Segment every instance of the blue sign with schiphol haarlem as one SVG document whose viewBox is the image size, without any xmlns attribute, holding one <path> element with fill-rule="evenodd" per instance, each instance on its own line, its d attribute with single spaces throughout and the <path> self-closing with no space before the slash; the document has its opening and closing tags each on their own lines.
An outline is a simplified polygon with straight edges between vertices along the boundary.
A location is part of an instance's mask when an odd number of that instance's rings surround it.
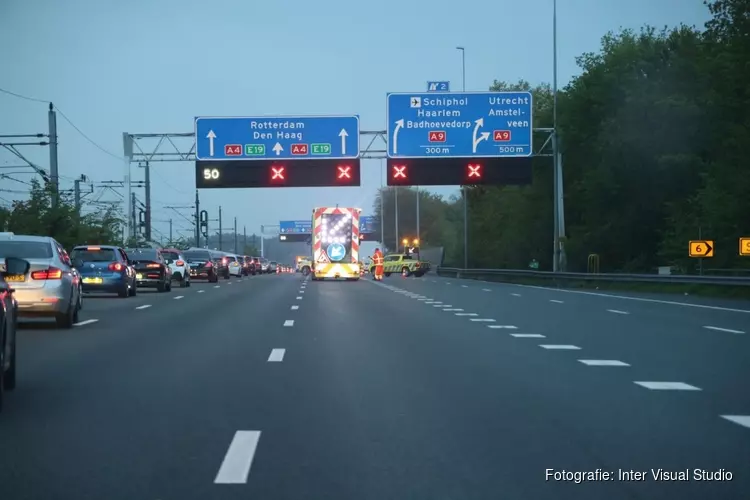
<svg viewBox="0 0 750 500">
<path fill-rule="evenodd" d="M 499 157 L 526 157 L 532 155 L 532 96 L 530 92 L 476 92 L 442 93 L 431 92 L 427 93 L 391 93 L 387 95 L 387 122 L 388 144 L 387 157 L 392 158 Z"/>
<path fill-rule="evenodd" d="M 259 117 L 195 117 L 196 149 L 196 160 L 230 161 L 234 160 L 303 159 L 351 159 L 359 157 L 359 116 L 263 116 Z"/>
<path fill-rule="evenodd" d="M 312 234 L 312 220 L 297 220 L 295 221 L 280 221 L 279 226 L 279 232 L 282 234 Z"/>
<path fill-rule="evenodd" d="M 427 81 L 427 92 L 450 92 L 450 85 L 449 81 Z"/>
</svg>

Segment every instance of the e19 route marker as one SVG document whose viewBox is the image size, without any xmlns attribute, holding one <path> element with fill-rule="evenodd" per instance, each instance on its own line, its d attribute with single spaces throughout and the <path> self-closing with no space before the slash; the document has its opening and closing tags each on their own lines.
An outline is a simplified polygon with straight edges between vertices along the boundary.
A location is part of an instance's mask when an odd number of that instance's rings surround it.
<svg viewBox="0 0 750 500">
<path fill-rule="evenodd" d="M 287 160 L 311 158 L 326 159 L 354 159 L 359 157 L 360 141 L 360 125 L 358 116 L 282 116 L 238 117 L 195 117 L 196 151 L 196 160 L 212 160 L 217 161 L 282 159 Z"/>
<path fill-rule="evenodd" d="M 392 158 L 451 158 L 528 157 L 533 154 L 532 144 L 533 126 L 533 98 L 530 92 L 428 92 L 424 93 L 391 93 L 387 95 L 387 132 L 388 142 L 387 157 Z"/>
</svg>

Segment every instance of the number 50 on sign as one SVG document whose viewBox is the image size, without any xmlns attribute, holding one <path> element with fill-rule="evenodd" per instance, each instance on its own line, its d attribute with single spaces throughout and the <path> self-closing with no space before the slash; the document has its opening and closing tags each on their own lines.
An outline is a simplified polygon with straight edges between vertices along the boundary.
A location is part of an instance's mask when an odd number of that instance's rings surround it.
<svg viewBox="0 0 750 500">
<path fill-rule="evenodd" d="M 689 257 L 709 258 L 714 256 L 714 242 L 711 240 L 690 240 L 689 243 Z"/>
</svg>

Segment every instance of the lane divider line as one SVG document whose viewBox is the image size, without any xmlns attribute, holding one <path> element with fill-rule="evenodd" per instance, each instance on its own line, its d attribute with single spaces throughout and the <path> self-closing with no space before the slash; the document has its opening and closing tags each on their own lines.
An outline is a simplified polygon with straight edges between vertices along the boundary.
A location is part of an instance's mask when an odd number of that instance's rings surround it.
<svg viewBox="0 0 750 500">
<path fill-rule="evenodd" d="M 294 326 L 294 320 L 285 320 L 284 324 L 282 325 L 285 327 L 290 327 Z"/>
<path fill-rule="evenodd" d="M 706 329 L 723 332 L 737 334 L 742 334 L 746 333 L 744 331 L 731 329 L 724 328 L 712 326 L 703 326 L 704 329 Z"/>
<path fill-rule="evenodd" d="M 205 293 L 205 290 L 198 290 L 197 293 Z"/>
<path fill-rule="evenodd" d="M 141 310 L 146 309 L 152 307 L 150 304 L 145 304 L 147 305 L 142 305 L 135 308 L 137 310 Z"/>
<path fill-rule="evenodd" d="M 477 322 L 493 322 L 497 321 L 495 319 L 479 318 L 470 318 L 470 321 Z"/>
<path fill-rule="evenodd" d="M 291 308 L 291 310 L 298 310 L 299 308 L 299 306 L 297 305 L 292 305 Z"/>
<path fill-rule="evenodd" d="M 607 309 L 607 312 L 613 313 L 615 314 L 628 315 L 631 313 L 624 311 L 611 309 Z"/>
<path fill-rule="evenodd" d="M 482 288 L 482 291 L 489 292 L 491 292 L 491 289 L 484 288 L 483 290 Z"/>
<path fill-rule="evenodd" d="M 750 415 L 720 415 L 720 417 L 742 426 L 750 428 Z"/>
<path fill-rule="evenodd" d="M 296 300 L 302 300 L 302 296 L 298 296 L 297 295 Z"/>
<path fill-rule="evenodd" d="M 550 299 L 550 302 L 555 303 L 560 303 L 560 304 L 564 303 L 564 301 L 552 299 Z"/>
<path fill-rule="evenodd" d="M 214 285 L 214 287 L 212 287 L 216 289 L 220 288 L 220 285 Z"/>
<path fill-rule="evenodd" d="M 179 300 L 184 298 L 184 296 L 178 296 L 174 297 L 174 300 Z"/>
<path fill-rule="evenodd" d="M 274 348 L 271 352 L 268 359 L 268 362 L 282 362 L 285 354 L 285 349 L 278 348 Z"/>
<path fill-rule="evenodd" d="M 600 360 L 582 359 L 578 359 L 579 362 L 588 366 L 596 366 L 619 367 L 628 367 L 632 365 L 618 360 Z"/>
<path fill-rule="evenodd" d="M 550 350 L 581 350 L 581 348 L 577 346 L 573 345 L 557 344 L 544 344 L 539 346 L 543 348 Z"/>
<path fill-rule="evenodd" d="M 446 308 L 442 310 L 445 311 L 452 312 L 457 311 L 464 311 L 464 309 L 456 308 Z"/>
<path fill-rule="evenodd" d="M 488 328 L 497 329 L 509 329 L 514 330 L 519 329 L 515 326 L 511 325 L 488 325 Z"/>
<path fill-rule="evenodd" d="M 87 320 L 81 321 L 73 324 L 73 326 L 84 326 L 86 325 L 95 323 L 99 321 L 98 319 L 89 319 Z"/>
<path fill-rule="evenodd" d="M 515 293 L 511 293 L 511 295 L 517 297 L 521 297 L 521 294 Z"/>
<path fill-rule="evenodd" d="M 467 285 L 461 285 L 461 287 L 465 288 L 469 288 L 468 287 Z"/>
<path fill-rule="evenodd" d="M 516 338 L 546 338 L 546 336 L 541 334 L 529 334 L 511 333 L 510 335 Z"/>
<path fill-rule="evenodd" d="M 246 484 L 261 434 L 261 431 L 237 431 L 234 436 L 221 465 L 214 482 L 216 484 Z"/>
<path fill-rule="evenodd" d="M 476 313 L 472 313 L 458 312 L 454 314 L 457 316 L 478 316 L 478 314 Z"/>
<path fill-rule="evenodd" d="M 681 382 L 673 382 L 651 381 L 634 381 L 635 384 L 650 390 L 673 390 L 696 391 L 701 391 L 701 389 L 692 385 Z"/>
</svg>

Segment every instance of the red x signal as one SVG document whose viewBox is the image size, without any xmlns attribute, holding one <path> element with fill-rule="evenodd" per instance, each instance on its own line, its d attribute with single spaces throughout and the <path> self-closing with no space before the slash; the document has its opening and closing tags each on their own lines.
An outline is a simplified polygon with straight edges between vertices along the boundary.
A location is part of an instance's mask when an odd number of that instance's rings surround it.
<svg viewBox="0 0 750 500">
<path fill-rule="evenodd" d="M 272 171 L 272 180 L 285 180 L 285 167 L 281 166 L 279 167 L 271 167 Z"/>
<path fill-rule="evenodd" d="M 469 164 L 468 167 L 468 178 L 475 178 L 477 179 L 482 177 L 481 170 L 481 164 Z"/>
<path fill-rule="evenodd" d="M 404 165 L 399 166 L 394 164 L 393 169 L 393 179 L 405 179 L 407 178 L 406 173 L 406 166 Z"/>
<path fill-rule="evenodd" d="M 338 166 L 338 179 L 351 179 L 351 166 L 345 165 L 347 166 Z"/>
</svg>

